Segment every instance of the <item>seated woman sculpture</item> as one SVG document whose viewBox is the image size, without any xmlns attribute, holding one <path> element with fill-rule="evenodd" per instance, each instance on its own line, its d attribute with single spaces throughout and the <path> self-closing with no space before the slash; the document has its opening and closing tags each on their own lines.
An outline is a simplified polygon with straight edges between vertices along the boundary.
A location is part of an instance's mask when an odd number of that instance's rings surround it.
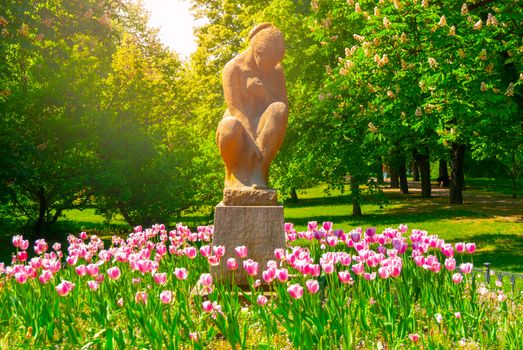
<svg viewBox="0 0 523 350">
<path fill-rule="evenodd" d="M 219 150 L 226 166 L 225 188 L 251 187 L 260 189 L 267 188 L 269 167 L 283 141 L 288 119 L 288 102 L 283 71 L 281 64 L 284 54 L 285 46 L 282 32 L 270 23 L 262 23 L 252 29 L 249 35 L 250 43 L 248 48 L 226 64 L 223 70 L 223 85 L 225 100 L 228 108 L 218 126 L 216 137 Z"/>
</svg>

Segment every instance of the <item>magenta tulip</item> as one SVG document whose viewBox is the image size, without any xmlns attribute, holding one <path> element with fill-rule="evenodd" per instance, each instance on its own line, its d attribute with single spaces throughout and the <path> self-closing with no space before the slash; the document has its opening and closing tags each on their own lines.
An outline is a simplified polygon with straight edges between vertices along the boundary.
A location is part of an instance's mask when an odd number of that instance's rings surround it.
<svg viewBox="0 0 523 350">
<path fill-rule="evenodd" d="M 302 298 L 304 289 L 298 284 L 292 284 L 294 285 L 290 285 L 287 290 L 290 296 L 295 299 L 297 299 Z"/>
<path fill-rule="evenodd" d="M 318 292 L 319 290 L 319 284 L 317 280 L 307 280 L 306 282 L 306 286 L 309 293 L 314 294 Z"/>
</svg>

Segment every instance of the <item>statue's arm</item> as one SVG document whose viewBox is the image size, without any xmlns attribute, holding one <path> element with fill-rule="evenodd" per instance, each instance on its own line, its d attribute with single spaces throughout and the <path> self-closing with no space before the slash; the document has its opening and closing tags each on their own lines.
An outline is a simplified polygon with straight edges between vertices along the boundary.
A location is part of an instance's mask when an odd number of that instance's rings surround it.
<svg viewBox="0 0 523 350">
<path fill-rule="evenodd" d="M 231 115 L 237 118 L 241 121 L 248 121 L 248 116 L 246 112 L 245 106 L 242 100 L 242 89 L 246 89 L 241 80 L 241 72 L 239 67 L 232 62 L 229 62 L 224 68 L 222 81 L 224 92 L 224 98 L 230 114 Z"/>
<path fill-rule="evenodd" d="M 288 99 L 284 74 L 282 65 L 278 64 L 275 68 L 274 78 L 275 88 L 275 92 L 277 100 L 284 103 L 288 106 Z"/>
</svg>

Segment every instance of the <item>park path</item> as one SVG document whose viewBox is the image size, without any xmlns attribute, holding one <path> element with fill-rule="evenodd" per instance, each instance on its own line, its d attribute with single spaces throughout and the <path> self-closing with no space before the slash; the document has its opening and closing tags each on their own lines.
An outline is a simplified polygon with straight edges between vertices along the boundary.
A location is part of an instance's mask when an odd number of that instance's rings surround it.
<svg viewBox="0 0 523 350">
<path fill-rule="evenodd" d="M 503 218 L 510 221 L 523 222 L 523 197 L 514 198 L 509 194 L 504 194 L 497 192 L 493 192 L 481 189 L 471 188 L 463 192 L 463 209 L 479 212 L 494 216 Z M 432 183 L 432 195 L 434 204 L 438 204 L 452 206 L 448 202 L 449 192 L 449 188 L 439 188 L 436 183 Z M 420 181 L 409 181 L 409 197 L 412 198 L 420 195 L 421 191 Z M 391 193 L 399 193 L 399 189 L 386 188 L 384 192 Z"/>
</svg>

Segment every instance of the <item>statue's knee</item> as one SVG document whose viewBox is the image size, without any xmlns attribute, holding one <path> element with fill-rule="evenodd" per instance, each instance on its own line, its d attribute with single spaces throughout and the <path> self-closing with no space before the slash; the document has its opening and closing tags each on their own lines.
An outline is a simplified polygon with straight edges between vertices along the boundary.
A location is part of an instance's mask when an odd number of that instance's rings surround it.
<svg viewBox="0 0 523 350">
<path fill-rule="evenodd" d="M 288 113 L 288 107 L 285 103 L 281 102 L 275 102 L 271 104 L 269 108 L 272 110 L 275 115 L 281 115 L 287 117 Z"/>
<path fill-rule="evenodd" d="M 270 105 L 270 107 L 272 111 L 272 118 L 278 125 L 282 125 L 283 126 L 287 125 L 288 119 L 288 108 L 286 104 L 282 102 L 276 102 Z"/>
<path fill-rule="evenodd" d="M 233 117 L 224 117 L 219 124 L 217 131 L 217 140 L 218 144 L 223 145 L 233 143 L 238 143 L 241 139 L 241 135 L 244 129 L 241 123 L 237 118 Z"/>
<path fill-rule="evenodd" d="M 233 117 L 224 117 L 220 123 L 219 124 L 218 129 L 218 133 L 223 136 L 228 135 L 235 135 L 242 132 L 243 127 L 241 123 L 237 118 Z"/>
</svg>

